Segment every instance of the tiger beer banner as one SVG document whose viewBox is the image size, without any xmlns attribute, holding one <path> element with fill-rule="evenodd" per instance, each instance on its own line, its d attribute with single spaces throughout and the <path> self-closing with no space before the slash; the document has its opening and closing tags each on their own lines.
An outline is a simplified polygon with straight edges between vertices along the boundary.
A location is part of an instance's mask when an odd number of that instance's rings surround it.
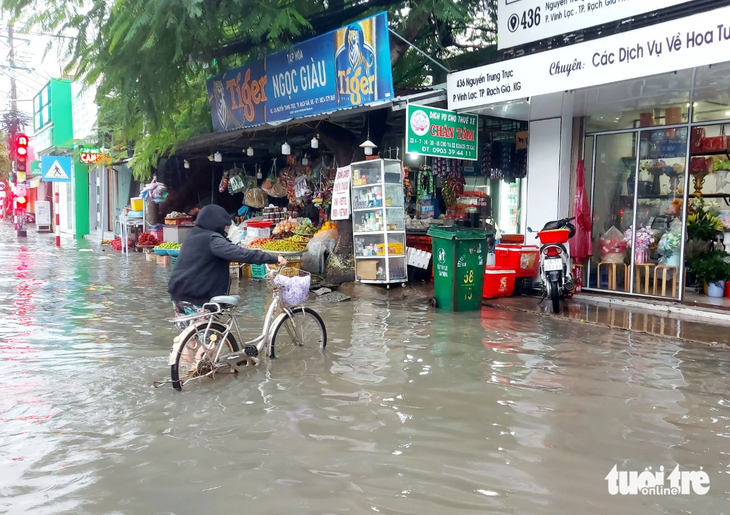
<svg viewBox="0 0 730 515">
<path fill-rule="evenodd" d="M 392 70 L 390 63 L 390 49 L 386 12 L 374 16 L 298 44 L 287 50 L 231 70 L 206 80 L 214 130 L 218 132 L 254 126 L 269 122 L 280 122 L 297 117 L 310 116 L 373 103 L 393 98 Z"/>
</svg>

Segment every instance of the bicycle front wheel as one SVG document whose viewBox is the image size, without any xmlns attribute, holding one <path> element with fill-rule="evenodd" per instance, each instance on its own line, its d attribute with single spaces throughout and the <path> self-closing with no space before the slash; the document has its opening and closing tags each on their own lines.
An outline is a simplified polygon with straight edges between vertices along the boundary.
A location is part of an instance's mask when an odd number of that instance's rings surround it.
<svg viewBox="0 0 730 515">
<path fill-rule="evenodd" d="M 327 343 L 326 328 L 319 314 L 308 307 L 298 307 L 292 309 L 292 316 L 284 316 L 273 329 L 271 347 L 271 358 L 286 357 L 304 357 L 325 348 Z"/>
<path fill-rule="evenodd" d="M 185 383 L 192 379 L 211 374 L 215 367 L 212 362 L 219 346 L 223 345 L 221 355 L 239 351 L 239 345 L 235 338 L 230 332 L 226 335 L 227 328 L 222 324 L 215 322 L 208 327 L 207 322 L 199 325 L 197 329 L 190 332 L 181 346 L 175 358 L 175 362 L 171 367 L 171 378 L 173 389 L 180 391 Z"/>
</svg>

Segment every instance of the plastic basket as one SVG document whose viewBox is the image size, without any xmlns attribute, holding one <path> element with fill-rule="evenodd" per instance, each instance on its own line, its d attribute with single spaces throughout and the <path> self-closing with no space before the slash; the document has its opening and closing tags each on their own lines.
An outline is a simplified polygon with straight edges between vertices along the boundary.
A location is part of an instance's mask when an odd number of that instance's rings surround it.
<svg viewBox="0 0 730 515">
<path fill-rule="evenodd" d="M 251 239 L 256 238 L 269 238 L 271 235 L 271 227 L 273 224 L 273 222 L 267 221 L 248 221 L 246 229 L 246 237 Z"/>
<path fill-rule="evenodd" d="M 132 211 L 142 211 L 144 208 L 143 203 L 143 199 L 140 197 L 134 197 L 130 199 L 130 203 Z"/>
<path fill-rule="evenodd" d="M 267 268 L 265 264 L 260 265 L 254 264 L 250 264 L 251 273 L 251 277 L 257 279 L 262 279 L 266 278 Z"/>
<path fill-rule="evenodd" d="M 540 241 L 542 245 L 548 244 L 561 243 L 565 243 L 569 241 L 570 229 L 557 229 L 555 230 L 551 230 L 541 231 L 537 234 Z"/>
</svg>

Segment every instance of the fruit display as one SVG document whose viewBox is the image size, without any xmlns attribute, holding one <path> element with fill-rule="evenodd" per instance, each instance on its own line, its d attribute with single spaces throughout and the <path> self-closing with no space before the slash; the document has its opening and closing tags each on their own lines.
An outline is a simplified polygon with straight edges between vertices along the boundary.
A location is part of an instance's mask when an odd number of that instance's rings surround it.
<svg viewBox="0 0 730 515">
<path fill-rule="evenodd" d="M 305 245 L 309 242 L 310 238 L 309 236 L 299 235 L 294 235 L 288 239 L 293 242 Z"/>
<path fill-rule="evenodd" d="M 160 244 L 160 243 L 154 235 L 148 232 L 146 232 L 141 234 L 136 245 L 141 246 L 156 246 Z"/>
<path fill-rule="evenodd" d="M 182 244 L 173 242 L 165 242 L 156 246 L 155 248 L 159 249 L 172 250 L 178 250 L 181 248 Z"/>
<path fill-rule="evenodd" d="M 299 252 L 304 250 L 303 246 L 299 244 L 289 240 L 276 240 L 274 241 L 270 241 L 261 245 L 259 248 L 261 250 L 273 252 Z"/>
<path fill-rule="evenodd" d="M 297 225 L 296 221 L 292 219 L 288 219 L 277 224 L 272 232 L 273 236 L 286 235 L 283 237 L 288 237 L 294 230 Z"/>
<path fill-rule="evenodd" d="M 191 218 L 189 214 L 181 212 L 173 211 L 171 213 L 167 214 L 165 218 L 168 219 L 184 219 Z"/>
<path fill-rule="evenodd" d="M 312 235 L 316 233 L 316 228 L 309 219 L 305 219 L 295 227 L 293 232 L 299 234 Z"/>
<path fill-rule="evenodd" d="M 336 224 L 330 221 L 326 221 L 322 226 L 315 234 L 316 235 L 328 230 L 337 229 L 337 228 Z"/>
<path fill-rule="evenodd" d="M 247 248 L 256 249 L 261 249 L 263 245 L 264 245 L 273 241 L 271 238 L 258 238 L 248 243 Z"/>
</svg>

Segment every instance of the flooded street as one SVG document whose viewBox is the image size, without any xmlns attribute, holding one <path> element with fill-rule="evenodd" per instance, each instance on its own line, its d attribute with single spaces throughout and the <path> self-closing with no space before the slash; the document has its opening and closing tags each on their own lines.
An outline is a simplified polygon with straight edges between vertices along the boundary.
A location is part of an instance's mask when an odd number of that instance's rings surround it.
<svg viewBox="0 0 730 515">
<path fill-rule="evenodd" d="M 427 308 L 428 291 L 414 288 L 390 290 L 352 286 L 344 289 L 354 300 L 337 304 L 309 301 L 326 322 L 330 342 L 322 358 L 313 364 L 269 360 L 251 372 L 204 383 L 180 394 L 167 385 L 155 390 L 153 381 L 169 378 L 167 355 L 174 334 L 166 282 L 170 272 L 137 254 L 124 257 L 106 247 L 64 240 L 62 249 L 53 248 L 53 238 L 32 232 L 21 246 L 6 222 L 0 228 L 0 512 L 16 514 L 204 514 L 219 510 L 262 514 L 417 513 L 421 515 L 475 513 L 553 514 L 730 513 L 730 349 L 638 334 L 523 313 L 485 309 L 480 313 L 450 314 Z M 609 495 L 606 477 L 615 465 L 624 472 L 665 467 L 667 476 L 677 463 L 682 471 L 705 471 L 711 480 L 709 493 L 670 496 Z M 263 283 L 244 280 L 241 324 L 252 332 L 259 331 L 269 293 Z"/>
</svg>

